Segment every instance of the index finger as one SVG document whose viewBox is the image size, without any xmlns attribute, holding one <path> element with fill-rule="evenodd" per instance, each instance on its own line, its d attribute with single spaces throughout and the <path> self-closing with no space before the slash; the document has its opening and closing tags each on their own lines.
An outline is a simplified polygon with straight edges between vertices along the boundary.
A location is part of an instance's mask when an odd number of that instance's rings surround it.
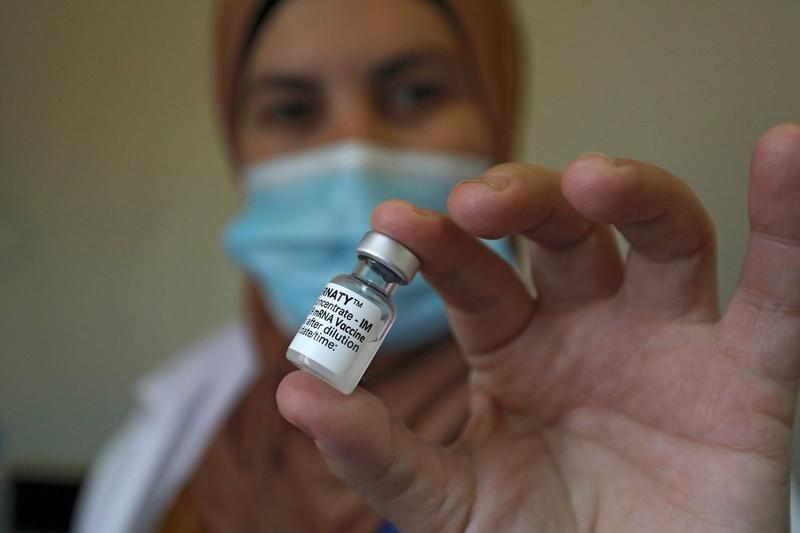
<svg viewBox="0 0 800 533">
<path fill-rule="evenodd" d="M 510 264 L 505 261 L 478 240 L 457 227 L 451 219 L 442 213 L 419 209 L 406 202 L 394 200 L 380 204 L 373 213 L 372 222 L 373 228 L 390 236 L 409 248 L 419 257 L 422 273 L 441 296 L 447 306 L 454 335 L 465 351 L 476 354 L 489 352 L 512 340 L 532 318 L 535 305 L 525 286 Z"/>
</svg>

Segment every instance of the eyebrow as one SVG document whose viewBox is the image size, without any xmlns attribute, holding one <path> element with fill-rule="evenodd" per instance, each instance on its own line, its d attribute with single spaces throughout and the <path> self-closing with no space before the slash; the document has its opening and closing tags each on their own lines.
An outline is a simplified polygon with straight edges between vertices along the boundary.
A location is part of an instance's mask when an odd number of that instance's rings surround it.
<svg viewBox="0 0 800 533">
<path fill-rule="evenodd" d="M 421 66 L 458 64 L 457 55 L 448 51 L 416 51 L 403 54 L 392 58 L 370 69 L 368 76 L 372 81 L 381 84 L 386 83 L 412 69 Z M 273 74 L 266 73 L 246 82 L 242 92 L 244 96 L 257 92 L 270 90 L 300 92 L 310 92 L 319 88 L 319 82 L 312 77 L 301 74 L 288 73 L 284 74 L 279 73 Z"/>
<path fill-rule="evenodd" d="M 440 51 L 424 51 L 404 54 L 389 60 L 372 69 L 369 77 L 374 81 L 380 83 L 385 83 L 403 74 L 404 72 L 420 66 L 435 65 L 449 65 L 458 64 L 457 57 L 455 53 Z"/>
<path fill-rule="evenodd" d="M 314 90 L 318 85 L 314 80 L 300 75 L 286 74 L 267 74 L 259 76 L 254 79 L 247 82 L 243 91 L 244 95 L 248 95 L 254 92 L 271 89 L 275 90 L 305 92 Z"/>
</svg>

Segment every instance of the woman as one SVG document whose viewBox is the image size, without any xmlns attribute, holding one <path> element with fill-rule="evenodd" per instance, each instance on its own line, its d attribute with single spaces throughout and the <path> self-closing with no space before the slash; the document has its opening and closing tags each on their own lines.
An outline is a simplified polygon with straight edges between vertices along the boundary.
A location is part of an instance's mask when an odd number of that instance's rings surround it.
<svg viewBox="0 0 800 533">
<path fill-rule="evenodd" d="M 502 2 L 407 0 L 286 0 L 266 3 L 228 1 L 219 10 L 220 93 L 232 160 L 248 185 L 242 211 L 226 234 L 227 250 L 250 274 L 246 292 L 248 327 L 259 365 L 255 367 L 240 334 L 228 332 L 203 349 L 204 372 L 183 361 L 143 387 L 145 398 L 168 396 L 172 384 L 190 382 L 161 419 L 165 436 L 154 445 L 146 430 L 120 437 L 115 449 L 153 448 L 148 460 L 118 477 L 97 475 L 93 494 L 132 481 L 125 520 L 112 518 L 101 527 L 100 498 L 89 493 L 82 529 L 109 531 L 375 531 L 388 521 L 407 531 L 606 531 L 774 531 L 787 524 L 789 447 L 799 363 L 800 233 L 800 127 L 786 124 L 768 131 L 754 150 L 750 210 L 754 229 L 740 284 L 723 317 L 717 307 L 713 230 L 703 208 L 685 185 L 665 171 L 637 161 L 587 154 L 561 172 L 515 164 L 498 165 L 453 187 L 447 202 L 449 216 L 396 200 L 380 204 L 371 217 L 372 226 L 404 243 L 420 257 L 424 276 L 445 302 L 455 342 L 447 338 L 423 288 L 413 293 L 406 316 L 412 326 L 373 363 L 363 388 L 346 397 L 305 373 L 291 371 L 283 356 L 297 319 L 293 295 L 327 281 L 301 279 L 349 246 L 348 205 L 334 210 L 324 164 L 349 160 L 332 183 L 365 200 L 351 204 L 356 214 L 398 181 L 435 207 L 433 188 L 415 183 L 412 169 L 448 168 L 448 179 L 483 160 L 501 162 L 510 159 L 518 68 L 509 14 Z M 534 299 L 510 265 L 477 239 L 523 236 L 537 295 Z M 389 180 L 377 175 L 378 193 L 362 178 L 374 160 L 389 161 Z M 632 246 L 623 264 L 609 226 L 615 224 Z M 311 238 L 329 227 L 348 238 L 333 243 Z M 297 171 L 298 180 L 282 179 L 277 169 Z"/>
</svg>

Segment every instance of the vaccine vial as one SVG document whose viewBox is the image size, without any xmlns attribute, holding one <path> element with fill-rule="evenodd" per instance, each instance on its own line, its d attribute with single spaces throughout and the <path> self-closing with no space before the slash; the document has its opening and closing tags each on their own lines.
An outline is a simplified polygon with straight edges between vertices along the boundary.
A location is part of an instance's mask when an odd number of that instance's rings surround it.
<svg viewBox="0 0 800 533">
<path fill-rule="evenodd" d="M 297 367 L 322 379 L 344 394 L 350 394 L 354 390 L 394 322 L 396 313 L 391 297 L 397 286 L 409 284 L 419 269 L 419 259 L 400 243 L 381 233 L 370 230 L 362 239 L 356 250 L 357 262 L 351 274 L 338 275 L 327 284 L 287 350 L 287 358 Z"/>
</svg>

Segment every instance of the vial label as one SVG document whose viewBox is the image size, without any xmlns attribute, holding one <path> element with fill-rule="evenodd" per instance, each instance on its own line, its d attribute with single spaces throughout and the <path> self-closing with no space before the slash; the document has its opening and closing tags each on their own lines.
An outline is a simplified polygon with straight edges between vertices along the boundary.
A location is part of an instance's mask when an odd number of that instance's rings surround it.
<svg viewBox="0 0 800 533">
<path fill-rule="evenodd" d="M 337 374 L 344 374 L 356 359 L 367 351 L 377 351 L 376 341 L 383 329 L 380 308 L 359 294 L 340 285 L 329 283 L 324 289 L 289 348 L 306 356 Z"/>
</svg>

